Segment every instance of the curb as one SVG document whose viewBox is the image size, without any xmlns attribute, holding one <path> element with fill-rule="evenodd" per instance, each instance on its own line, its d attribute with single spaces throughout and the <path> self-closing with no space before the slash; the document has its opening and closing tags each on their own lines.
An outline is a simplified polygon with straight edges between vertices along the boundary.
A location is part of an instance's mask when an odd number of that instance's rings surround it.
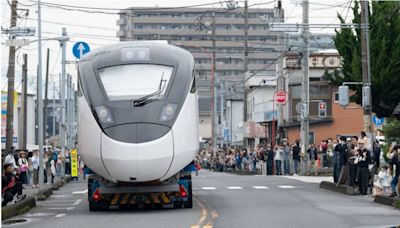
<svg viewBox="0 0 400 228">
<path fill-rule="evenodd" d="M 225 173 L 229 173 L 239 175 L 257 175 L 261 174 L 259 172 L 249 171 L 238 171 L 234 170 L 228 171 L 226 169 Z"/>
<path fill-rule="evenodd" d="M 319 187 L 323 189 L 329 190 L 340 193 L 348 195 L 355 195 L 354 189 L 350 186 L 344 185 L 340 185 L 337 187 L 335 183 L 330 182 L 326 181 L 322 181 Z"/>
<path fill-rule="evenodd" d="M 400 198 L 389 197 L 387 196 L 377 195 L 379 196 L 375 196 L 374 201 L 376 203 L 384 204 L 385 205 L 392 206 L 396 208 L 400 209 Z"/>
<path fill-rule="evenodd" d="M 71 178 L 70 177 L 66 177 L 61 180 L 56 182 L 50 187 L 41 190 L 37 193 L 27 197 L 27 198 L 14 204 L 4 207 L 2 207 L 2 213 L 1 211 L 2 217 L 2 221 L 21 214 L 28 212 L 28 211 L 36 206 L 36 201 L 43 201 L 50 197 L 53 193 L 53 190 L 57 190 L 64 185 L 69 182 Z"/>
<path fill-rule="evenodd" d="M 14 204 L 4 207 L 2 207 L 2 221 L 10 218 L 17 215 L 25 213 L 31 209 L 32 208 L 36 206 L 36 201 L 34 196 L 30 196 L 25 199 Z"/>
</svg>

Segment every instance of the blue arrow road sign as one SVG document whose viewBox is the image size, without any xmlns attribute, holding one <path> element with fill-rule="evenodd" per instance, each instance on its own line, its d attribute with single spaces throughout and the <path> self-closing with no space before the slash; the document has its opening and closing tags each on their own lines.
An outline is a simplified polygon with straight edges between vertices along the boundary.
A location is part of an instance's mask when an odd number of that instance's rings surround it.
<svg viewBox="0 0 400 228">
<path fill-rule="evenodd" d="M 372 118 L 373 123 L 377 126 L 379 126 L 383 124 L 384 120 L 384 118 L 378 118 L 375 114 Z"/>
<path fill-rule="evenodd" d="M 77 42 L 73 47 L 72 51 L 74 56 L 78 59 L 80 59 L 81 56 L 89 52 L 90 50 L 90 49 L 89 45 L 85 42 L 84 42 L 80 41 L 82 42 Z"/>
</svg>

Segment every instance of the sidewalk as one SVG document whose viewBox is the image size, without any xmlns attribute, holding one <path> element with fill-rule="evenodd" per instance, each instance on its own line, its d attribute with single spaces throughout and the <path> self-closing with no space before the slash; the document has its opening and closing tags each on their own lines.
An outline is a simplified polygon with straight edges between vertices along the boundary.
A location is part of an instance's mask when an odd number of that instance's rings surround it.
<svg viewBox="0 0 400 228">
<path fill-rule="evenodd" d="M 45 200 L 53 194 L 53 190 L 57 190 L 65 184 L 69 182 L 71 177 L 65 175 L 65 178 L 57 177 L 54 178 L 54 184 L 45 184 L 40 188 L 32 188 L 31 186 L 27 186 L 23 189 L 23 193 L 27 195 L 26 198 L 13 204 L 8 205 L 2 208 L 2 220 L 5 220 L 17 215 L 22 214 L 28 211 L 36 206 L 36 201 L 41 201 Z"/>
<path fill-rule="evenodd" d="M 32 188 L 32 186 L 30 185 L 26 185 L 28 186 L 25 186 L 23 190 L 23 194 L 25 194 L 28 196 L 26 197 L 32 196 L 38 193 L 39 192 L 39 188 Z M 51 180 L 50 182 L 43 184 L 42 189 L 43 189 L 47 188 L 52 187 Z M 61 176 L 56 176 L 54 179 L 54 183 L 58 183 L 57 182 L 61 181 Z"/>
</svg>

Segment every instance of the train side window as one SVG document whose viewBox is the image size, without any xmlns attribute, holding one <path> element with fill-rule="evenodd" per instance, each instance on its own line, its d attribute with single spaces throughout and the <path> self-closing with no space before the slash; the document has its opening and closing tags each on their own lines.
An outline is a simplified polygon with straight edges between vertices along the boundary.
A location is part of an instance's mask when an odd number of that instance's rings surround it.
<svg viewBox="0 0 400 228">
<path fill-rule="evenodd" d="M 193 75 L 193 81 L 191 86 L 190 93 L 195 93 L 196 91 L 196 78 L 194 74 Z"/>
</svg>

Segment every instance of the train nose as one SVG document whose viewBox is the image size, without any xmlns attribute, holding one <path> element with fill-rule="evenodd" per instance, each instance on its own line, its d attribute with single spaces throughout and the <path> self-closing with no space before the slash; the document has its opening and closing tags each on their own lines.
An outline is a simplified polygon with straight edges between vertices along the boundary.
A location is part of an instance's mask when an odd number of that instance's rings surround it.
<svg viewBox="0 0 400 228">
<path fill-rule="evenodd" d="M 102 159 L 105 167 L 110 175 L 116 180 L 124 182 L 141 182 L 157 180 L 163 177 L 167 172 L 172 162 L 174 152 L 172 131 L 170 131 L 162 137 L 151 141 L 142 143 L 127 143 L 114 140 L 103 133 L 102 136 L 101 149 Z"/>
</svg>

